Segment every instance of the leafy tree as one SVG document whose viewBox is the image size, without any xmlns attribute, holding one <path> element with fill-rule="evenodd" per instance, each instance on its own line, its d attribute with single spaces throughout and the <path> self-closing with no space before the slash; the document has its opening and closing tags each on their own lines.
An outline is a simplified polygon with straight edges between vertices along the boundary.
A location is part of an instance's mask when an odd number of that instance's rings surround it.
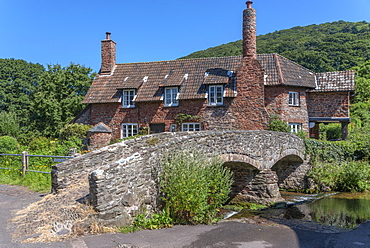
<svg viewBox="0 0 370 248">
<path fill-rule="evenodd" d="M 321 25 L 312 25 L 304 27 L 294 27 L 289 29 L 278 31 L 257 37 L 257 50 L 259 54 L 270 53 L 278 53 L 316 72 L 321 72 L 350 69 L 351 67 L 359 65 L 370 59 L 370 24 L 367 22 L 350 22 L 338 21 L 338 22 L 319 24 Z M 227 56 L 242 55 L 242 43 L 240 40 L 201 51 L 196 52 L 182 58 L 218 57 Z"/>
<path fill-rule="evenodd" d="M 62 67 L 59 65 L 48 66 L 48 68 L 40 77 L 38 88 L 33 104 L 34 117 L 37 123 L 37 127 L 43 135 L 57 137 L 61 128 L 75 117 L 84 107 L 81 102 L 89 87 L 95 75 L 90 68 L 75 64 L 71 64 L 67 67 Z"/>
<path fill-rule="evenodd" d="M 14 137 L 16 137 L 19 135 L 20 129 L 19 124 L 17 120 L 17 116 L 14 113 L 10 112 L 1 111 L 0 114 L 0 136 L 4 136 L 6 135 Z"/>
<path fill-rule="evenodd" d="M 0 59 L 0 112 L 12 112 L 10 119 L 14 119 L 16 117 L 18 123 L 23 129 L 30 124 L 31 107 L 34 94 L 38 85 L 39 77 L 45 69 L 42 65 L 38 64 L 29 63 L 23 60 L 7 59 Z"/>
<path fill-rule="evenodd" d="M 355 94 L 355 102 L 363 102 L 370 101 L 370 60 L 359 66 L 355 67 L 354 69 L 356 70 L 357 76 L 355 80 L 356 89 Z"/>
</svg>

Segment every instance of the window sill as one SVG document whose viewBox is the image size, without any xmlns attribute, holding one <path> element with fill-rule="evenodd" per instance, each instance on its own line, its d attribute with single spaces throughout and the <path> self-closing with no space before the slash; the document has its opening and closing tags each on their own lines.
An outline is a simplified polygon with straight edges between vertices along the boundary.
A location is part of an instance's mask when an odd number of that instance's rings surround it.
<svg viewBox="0 0 370 248">
<path fill-rule="evenodd" d="M 219 104 L 215 105 L 207 105 L 207 107 L 222 107 L 226 105 L 223 104 Z"/>
<path fill-rule="evenodd" d="M 136 107 L 134 106 L 123 106 L 120 108 L 127 109 L 132 109 Z"/>
</svg>

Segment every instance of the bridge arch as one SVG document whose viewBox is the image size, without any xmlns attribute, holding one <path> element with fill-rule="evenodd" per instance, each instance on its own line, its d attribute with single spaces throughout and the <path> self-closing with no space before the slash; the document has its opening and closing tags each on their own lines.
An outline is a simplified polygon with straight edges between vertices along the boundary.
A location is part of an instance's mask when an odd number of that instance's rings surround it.
<svg viewBox="0 0 370 248">
<path fill-rule="evenodd" d="M 85 177 L 89 182 L 86 194 L 90 193 L 94 207 L 99 213 L 99 218 L 116 225 L 124 225 L 130 223 L 132 217 L 144 208 L 150 211 L 157 209 L 159 196 L 158 187 L 158 175 L 160 171 L 159 159 L 164 152 L 173 149 L 182 149 L 186 147 L 192 147 L 211 156 L 215 155 L 220 156 L 225 165 L 240 171 L 240 178 L 245 178 L 248 182 L 247 188 L 241 186 L 237 189 L 245 193 L 254 187 L 255 182 L 248 181 L 248 179 L 258 171 L 253 180 L 268 181 L 276 176 L 275 172 L 270 169 L 277 168 L 292 156 L 298 157 L 303 159 L 302 152 L 305 148 L 301 138 L 292 134 L 267 131 L 238 131 L 213 131 L 164 133 L 148 135 L 111 145 L 67 161 L 53 167 L 52 174 L 52 184 L 54 193 L 69 187 L 79 178 Z"/>
</svg>

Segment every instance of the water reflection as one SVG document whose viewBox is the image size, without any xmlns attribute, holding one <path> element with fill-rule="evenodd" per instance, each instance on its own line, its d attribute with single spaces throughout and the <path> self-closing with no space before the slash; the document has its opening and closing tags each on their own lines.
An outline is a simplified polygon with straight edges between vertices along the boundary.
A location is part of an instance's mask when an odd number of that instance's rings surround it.
<svg viewBox="0 0 370 248">
<path fill-rule="evenodd" d="M 306 203 L 288 208 L 283 217 L 290 219 L 293 218 L 320 222 L 332 226 L 348 228 L 352 228 L 365 221 L 370 219 L 370 192 L 364 193 L 342 193 L 322 198 L 309 203 Z"/>
</svg>

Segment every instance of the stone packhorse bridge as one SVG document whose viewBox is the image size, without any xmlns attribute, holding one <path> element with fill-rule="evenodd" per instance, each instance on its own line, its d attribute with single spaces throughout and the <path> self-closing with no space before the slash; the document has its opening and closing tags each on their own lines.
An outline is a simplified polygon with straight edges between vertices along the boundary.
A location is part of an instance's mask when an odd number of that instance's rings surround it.
<svg viewBox="0 0 370 248">
<path fill-rule="evenodd" d="M 182 132 L 154 134 L 131 139 L 96 150 L 59 164 L 53 167 L 52 174 L 52 181 L 53 191 L 57 193 L 64 188 L 69 187 L 81 179 L 89 181 L 91 203 L 98 212 L 98 218 L 110 224 L 122 226 L 131 223 L 133 217 L 145 210 L 149 212 L 154 211 L 158 208 L 159 197 L 158 186 L 158 174 L 160 170 L 160 155 L 174 149 L 195 148 L 211 156 L 220 156 L 225 166 L 229 167 L 234 173 L 234 182 L 232 189 L 231 197 L 236 197 L 244 201 L 248 201 L 264 203 L 281 201 L 278 187 L 285 188 L 301 189 L 305 188 L 305 175 L 309 167 L 304 155 L 305 147 L 302 139 L 296 135 L 285 133 L 266 131 L 203 131 L 201 132 Z"/>
</svg>

